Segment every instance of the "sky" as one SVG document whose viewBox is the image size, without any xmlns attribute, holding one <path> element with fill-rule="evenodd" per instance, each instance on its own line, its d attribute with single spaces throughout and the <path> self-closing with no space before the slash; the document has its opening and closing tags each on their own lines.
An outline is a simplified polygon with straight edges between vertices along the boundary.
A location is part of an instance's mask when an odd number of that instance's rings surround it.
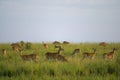
<svg viewBox="0 0 120 80">
<path fill-rule="evenodd" d="M 104 42 L 102 41 L 109 42 L 120 42 L 120 0 L 0 0 L 0 43 L 24 41 L 27 42 L 43 42 L 41 41 L 47 42 L 60 41 L 79 42 Z"/>
</svg>

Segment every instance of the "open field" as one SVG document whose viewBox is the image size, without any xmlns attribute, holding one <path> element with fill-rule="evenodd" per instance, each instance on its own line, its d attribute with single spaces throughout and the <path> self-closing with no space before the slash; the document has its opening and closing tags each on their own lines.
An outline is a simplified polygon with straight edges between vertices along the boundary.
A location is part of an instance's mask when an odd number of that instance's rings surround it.
<svg viewBox="0 0 120 80">
<path fill-rule="evenodd" d="M 48 43 L 49 48 L 44 48 L 43 44 L 39 43 L 34 43 L 32 44 L 30 49 L 25 49 L 23 50 L 23 54 L 29 54 L 33 52 L 37 53 L 39 57 L 38 63 L 31 60 L 29 61 L 23 61 L 20 56 L 20 53 L 12 50 L 11 44 L 2 44 L 1 42 L 0 47 L 0 51 L 1 49 L 0 56 L 0 80 L 120 80 L 120 43 L 110 43 L 104 48 L 103 46 L 99 46 L 99 44 L 97 43 L 87 43 L 69 44 L 60 44 L 64 50 L 61 54 L 64 55 L 68 62 L 57 61 L 51 60 L 46 60 L 45 55 L 46 52 L 57 52 L 57 50 L 54 46 L 54 44 Z M 104 60 L 102 54 L 103 56 L 103 53 L 112 51 L 113 47 L 114 48 L 118 49 L 115 52 L 115 58 L 111 60 Z M 93 52 L 92 48 L 96 48 L 96 55 L 94 59 L 84 58 L 86 59 L 82 60 L 82 53 L 87 52 Z M 71 56 L 72 53 L 74 49 L 75 49 L 78 48 L 80 49 L 80 53 L 75 55 L 76 56 Z M 7 51 L 5 57 L 3 54 L 2 56 L 2 51 L 3 47 Z"/>
</svg>

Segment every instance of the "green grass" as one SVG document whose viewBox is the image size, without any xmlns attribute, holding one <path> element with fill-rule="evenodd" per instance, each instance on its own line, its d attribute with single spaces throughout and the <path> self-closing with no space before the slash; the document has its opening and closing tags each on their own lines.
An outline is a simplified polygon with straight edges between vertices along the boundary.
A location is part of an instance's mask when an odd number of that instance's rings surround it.
<svg viewBox="0 0 120 80">
<path fill-rule="evenodd" d="M 25 54 L 28 54 L 34 52 L 38 53 L 39 57 L 39 62 L 37 63 L 30 61 L 24 62 L 21 58 L 18 52 L 13 51 L 10 45 L 11 44 L 0 44 L 0 49 L 1 51 L 4 47 L 7 51 L 7 56 L 4 57 L 0 51 L 0 80 L 120 80 L 120 76 L 119 78 L 120 72 L 120 52 L 119 47 L 120 49 L 120 43 L 109 43 L 109 44 L 105 49 L 101 46 L 98 45 L 98 43 L 86 43 L 74 44 L 70 44 L 66 45 L 62 44 L 61 45 L 64 49 L 65 50 L 61 53 L 68 59 L 69 62 L 51 61 L 46 61 L 45 58 L 45 53 L 48 52 L 55 52 L 58 50 L 56 49 L 55 49 L 53 44 L 48 44 L 49 46 L 49 48 L 45 49 L 42 44 L 38 43 L 33 43 L 31 49 L 26 49 L 22 52 Z M 104 52 L 108 52 L 112 50 L 114 47 L 118 49 L 115 53 L 115 55 L 116 55 L 114 60 L 103 60 L 102 55 Z M 87 59 L 86 59 L 82 61 L 82 53 L 85 52 L 91 52 L 93 51 L 92 48 L 96 48 L 97 50 L 97 54 L 93 60 Z M 80 48 L 81 52 L 73 57 L 70 56 L 72 52 L 75 48 Z"/>
</svg>

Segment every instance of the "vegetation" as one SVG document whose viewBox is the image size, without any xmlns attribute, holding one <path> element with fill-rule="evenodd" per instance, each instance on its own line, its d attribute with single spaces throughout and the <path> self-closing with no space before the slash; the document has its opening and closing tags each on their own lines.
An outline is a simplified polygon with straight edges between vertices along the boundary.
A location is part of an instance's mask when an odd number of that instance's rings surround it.
<svg viewBox="0 0 120 80">
<path fill-rule="evenodd" d="M 27 61 L 23 61 L 20 56 L 20 53 L 12 50 L 11 44 L 2 44 L 1 42 L 0 47 L 0 51 L 1 49 L 0 56 L 0 80 L 120 80 L 120 52 L 119 47 L 120 49 L 120 43 L 110 43 L 106 46 L 104 47 L 99 45 L 99 43 L 87 43 L 69 44 L 59 44 L 57 45 L 61 45 L 64 50 L 61 54 L 67 58 L 68 62 L 57 61 L 50 59 L 52 60 L 46 60 L 45 53 L 48 52 L 56 52 L 59 50 L 53 46 L 55 46 L 55 45 L 51 43 L 48 43 L 49 48 L 44 48 L 43 44 L 41 43 L 32 43 L 30 48 L 29 49 L 25 49 L 23 50 L 23 54 L 37 53 L 39 57 L 39 61 L 37 62 L 32 61 L 34 60 Z M 115 52 L 115 57 L 114 59 L 104 60 L 103 57 L 103 53 L 106 53 L 112 51 L 113 47 L 114 48 L 118 49 Z M 86 58 L 83 60 L 82 61 L 83 56 L 82 53 L 87 52 L 93 52 L 93 48 L 96 48 L 96 54 L 94 59 Z M 71 56 L 72 53 L 74 49 L 80 49 L 80 53 L 73 56 Z M 6 49 L 6 56 L 3 56 L 2 51 L 2 49 Z"/>
</svg>

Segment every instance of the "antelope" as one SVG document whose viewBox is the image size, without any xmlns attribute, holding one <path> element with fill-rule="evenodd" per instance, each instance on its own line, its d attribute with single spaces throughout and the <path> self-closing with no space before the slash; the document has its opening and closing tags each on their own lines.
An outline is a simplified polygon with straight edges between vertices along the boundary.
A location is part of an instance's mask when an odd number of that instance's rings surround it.
<svg viewBox="0 0 120 80">
<path fill-rule="evenodd" d="M 106 47 L 107 45 L 107 43 L 106 42 L 102 42 L 98 44 L 101 46 Z"/>
<path fill-rule="evenodd" d="M 19 52 L 21 47 L 18 43 L 12 43 L 11 45 L 13 50 Z"/>
<path fill-rule="evenodd" d="M 54 41 L 53 44 L 62 44 L 58 41 Z"/>
<path fill-rule="evenodd" d="M 93 50 L 93 53 L 85 52 L 83 54 L 83 59 L 89 57 L 87 58 L 93 59 L 94 59 L 94 58 L 96 54 L 96 49 L 93 48 L 94 52 Z"/>
<path fill-rule="evenodd" d="M 47 44 L 43 42 L 42 41 L 44 48 L 48 48 L 48 44 Z"/>
<path fill-rule="evenodd" d="M 68 62 L 68 61 L 63 55 L 59 54 L 58 53 L 57 60 L 61 61 Z M 55 44 L 55 48 L 57 48 L 61 49 L 61 46 L 56 46 Z"/>
<path fill-rule="evenodd" d="M 5 56 L 6 56 L 6 49 L 2 49 L 2 55 Z"/>
<path fill-rule="evenodd" d="M 39 56 L 38 55 L 34 53 L 26 55 L 24 55 L 23 56 L 22 51 L 20 51 L 20 55 L 23 61 L 27 61 L 34 60 L 32 61 L 37 62 L 39 58 Z"/>
<path fill-rule="evenodd" d="M 106 59 L 114 59 L 114 56 L 115 50 L 118 50 L 114 48 L 113 49 L 111 52 L 105 53 L 103 54 L 103 58 Z"/>
<path fill-rule="evenodd" d="M 67 41 L 63 41 L 63 44 L 69 44 L 71 43 Z"/>
<path fill-rule="evenodd" d="M 72 56 L 77 54 L 80 53 L 80 49 L 74 49 L 74 50 L 71 55 L 72 55 Z"/>
<path fill-rule="evenodd" d="M 51 59 L 57 60 L 57 56 L 61 54 L 62 53 L 60 52 L 65 50 L 59 46 L 56 46 L 56 48 L 60 48 L 58 50 L 58 52 L 49 52 L 45 53 L 45 56 L 47 60 L 53 58 Z"/>
</svg>

